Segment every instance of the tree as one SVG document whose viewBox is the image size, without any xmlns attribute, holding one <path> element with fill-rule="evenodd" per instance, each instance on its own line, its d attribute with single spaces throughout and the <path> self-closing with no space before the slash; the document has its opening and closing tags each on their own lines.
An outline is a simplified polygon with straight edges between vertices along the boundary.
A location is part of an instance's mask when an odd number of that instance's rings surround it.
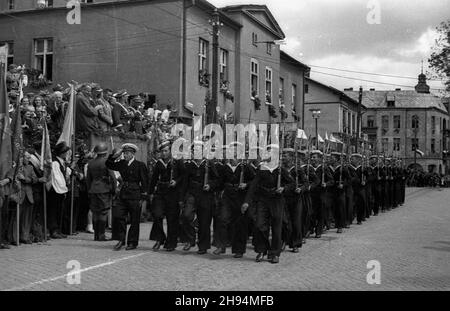
<svg viewBox="0 0 450 311">
<path fill-rule="evenodd" d="M 446 88 L 446 91 L 450 92 L 450 20 L 441 23 L 436 29 L 439 35 L 435 42 L 435 46 L 432 48 L 432 52 L 430 57 L 428 61 L 431 68 L 436 74 L 440 78 L 444 79 Z"/>
</svg>

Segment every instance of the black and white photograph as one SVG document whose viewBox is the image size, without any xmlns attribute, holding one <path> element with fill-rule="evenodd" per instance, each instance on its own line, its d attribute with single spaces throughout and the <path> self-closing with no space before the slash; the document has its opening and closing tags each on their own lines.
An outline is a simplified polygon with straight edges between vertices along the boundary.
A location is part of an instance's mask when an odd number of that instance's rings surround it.
<svg viewBox="0 0 450 311">
<path fill-rule="evenodd" d="M 291 293 L 293 302 L 305 292 L 368 292 L 450 291 L 450 0 L 0 0 L 0 291 L 15 292 L 32 291 L 171 292 L 161 303 L 163 308 L 226 309 L 243 307 L 269 311 L 282 303 L 276 293 Z"/>
</svg>

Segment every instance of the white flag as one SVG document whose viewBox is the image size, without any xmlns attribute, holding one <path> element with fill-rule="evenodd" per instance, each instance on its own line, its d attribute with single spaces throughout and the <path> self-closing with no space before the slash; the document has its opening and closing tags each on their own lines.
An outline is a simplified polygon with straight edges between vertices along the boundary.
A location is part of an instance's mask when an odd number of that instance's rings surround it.
<svg viewBox="0 0 450 311">
<path fill-rule="evenodd" d="M 298 129 L 297 132 L 297 138 L 303 139 L 307 140 L 308 139 L 304 130 L 302 129 Z"/>
<path fill-rule="evenodd" d="M 324 143 L 324 141 L 322 137 L 321 138 L 320 134 L 318 134 L 318 139 L 319 143 Z"/>
<path fill-rule="evenodd" d="M 74 133 L 74 110 L 75 94 L 74 87 L 75 86 L 71 85 L 71 93 L 70 98 L 66 112 L 65 118 L 63 126 L 63 129 L 59 139 L 57 142 L 57 144 L 61 142 L 66 142 L 67 146 L 71 147 L 72 137 Z"/>
</svg>

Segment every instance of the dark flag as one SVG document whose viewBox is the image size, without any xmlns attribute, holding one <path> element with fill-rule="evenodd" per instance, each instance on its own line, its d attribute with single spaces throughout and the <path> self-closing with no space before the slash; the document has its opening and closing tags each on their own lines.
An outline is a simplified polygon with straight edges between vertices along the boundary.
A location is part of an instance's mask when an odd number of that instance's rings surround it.
<svg viewBox="0 0 450 311">
<path fill-rule="evenodd" d="M 5 68 L 7 64 L 0 62 L 0 139 L 0 153 L 1 157 L 0 166 L 0 180 L 5 178 L 6 174 L 10 170 L 12 165 L 11 144 L 11 129 L 9 113 L 9 103 L 7 94 L 6 83 Z"/>
<path fill-rule="evenodd" d="M 11 124 L 12 132 L 11 141 L 12 153 L 13 181 L 11 191 L 11 195 L 14 199 L 20 197 L 20 182 L 18 179 L 18 174 L 23 174 L 23 156 L 24 150 L 23 146 L 22 129 L 21 117 L 20 108 L 16 108 L 13 119 Z"/>
</svg>

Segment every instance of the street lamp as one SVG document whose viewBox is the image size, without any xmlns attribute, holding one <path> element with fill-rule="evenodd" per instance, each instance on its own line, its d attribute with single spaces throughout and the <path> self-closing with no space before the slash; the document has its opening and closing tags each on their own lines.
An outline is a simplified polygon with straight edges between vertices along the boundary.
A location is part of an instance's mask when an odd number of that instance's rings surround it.
<svg viewBox="0 0 450 311">
<path fill-rule="evenodd" d="M 318 120 L 320 116 L 321 110 L 317 108 L 311 108 L 310 110 L 312 114 L 313 119 L 315 119 L 315 129 L 316 145 L 316 149 L 319 149 L 318 132 Z"/>
</svg>

